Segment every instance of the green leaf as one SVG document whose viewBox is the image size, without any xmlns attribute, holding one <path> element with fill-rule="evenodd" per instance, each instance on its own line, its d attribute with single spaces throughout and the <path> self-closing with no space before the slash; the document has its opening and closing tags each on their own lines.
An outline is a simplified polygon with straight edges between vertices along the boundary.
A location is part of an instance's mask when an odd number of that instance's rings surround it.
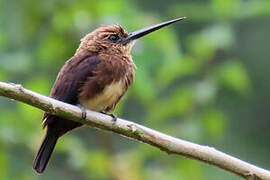
<svg viewBox="0 0 270 180">
<path fill-rule="evenodd" d="M 249 94 L 251 89 L 251 83 L 246 70 L 244 66 L 238 61 L 234 59 L 232 60 L 228 60 L 217 68 L 217 74 L 218 82 L 222 85 L 231 90 L 235 91 L 240 94 L 245 95 Z"/>
</svg>

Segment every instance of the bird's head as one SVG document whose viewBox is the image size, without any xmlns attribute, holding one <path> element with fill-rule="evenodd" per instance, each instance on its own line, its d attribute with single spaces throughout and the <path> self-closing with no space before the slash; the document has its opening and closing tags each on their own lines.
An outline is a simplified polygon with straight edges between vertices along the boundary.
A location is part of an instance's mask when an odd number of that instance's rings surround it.
<svg viewBox="0 0 270 180">
<path fill-rule="evenodd" d="M 96 29 L 82 38 L 81 43 L 77 51 L 77 53 L 82 50 L 87 50 L 92 52 L 103 53 L 109 53 L 124 55 L 129 55 L 136 39 L 137 39 L 144 36 L 161 28 L 169 25 L 176 22 L 184 19 L 186 17 L 181 17 L 183 18 L 179 18 L 151 26 L 144 28 L 128 34 L 120 25 L 102 26 Z"/>
</svg>

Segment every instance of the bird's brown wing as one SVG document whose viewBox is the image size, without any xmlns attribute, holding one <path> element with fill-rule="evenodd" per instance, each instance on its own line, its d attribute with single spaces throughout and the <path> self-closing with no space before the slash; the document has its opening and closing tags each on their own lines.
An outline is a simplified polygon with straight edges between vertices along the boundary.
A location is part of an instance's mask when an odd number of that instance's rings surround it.
<svg viewBox="0 0 270 180">
<path fill-rule="evenodd" d="M 99 62 L 99 58 L 98 58 L 97 54 L 89 52 L 90 51 L 84 51 L 86 52 L 81 52 L 80 54 L 73 57 L 65 63 L 65 64 L 61 69 L 58 75 L 51 92 L 50 97 L 71 104 L 78 104 L 78 97 L 77 97 L 80 90 L 80 89 L 84 83 L 89 77 L 93 76 L 93 71 Z M 48 125 L 48 124 L 52 124 L 53 127 L 54 125 L 53 124 L 59 124 L 55 122 L 59 120 L 59 118 L 55 116 L 45 113 L 43 118 L 44 122 L 44 127 Z M 65 123 L 61 123 L 62 127 L 67 130 L 73 127 L 69 127 L 65 128 Z M 68 126 L 68 122 L 66 125 Z"/>
<path fill-rule="evenodd" d="M 93 76 L 93 72 L 99 62 L 98 56 L 95 54 L 87 51 L 83 52 L 82 51 L 76 55 L 66 62 L 60 71 L 55 82 L 51 92 L 51 97 L 64 102 L 72 104 L 77 104 L 78 94 L 82 85 L 83 85 L 87 78 Z M 53 115 L 45 113 L 43 119 L 43 125 L 47 127 L 47 132 L 44 138 L 37 154 L 33 163 L 33 167 L 38 173 L 42 173 L 45 169 L 58 139 L 60 137 L 67 132 L 73 129 L 82 125 L 80 123 L 72 121 Z"/>
<path fill-rule="evenodd" d="M 50 95 L 51 97 L 64 102 L 72 104 L 76 104 L 77 102 L 77 97 L 80 88 L 87 79 L 89 77 L 93 76 L 93 71 L 99 62 L 99 60 L 97 54 L 94 54 L 90 52 L 84 52 L 84 54 L 79 56 L 75 56 L 71 58 L 71 59 L 67 61 L 60 71 L 55 82 Z"/>
</svg>

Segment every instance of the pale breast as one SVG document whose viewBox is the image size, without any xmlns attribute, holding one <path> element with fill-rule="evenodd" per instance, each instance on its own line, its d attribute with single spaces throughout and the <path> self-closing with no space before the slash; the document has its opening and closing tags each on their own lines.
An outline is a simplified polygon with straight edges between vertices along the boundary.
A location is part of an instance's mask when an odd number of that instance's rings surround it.
<svg viewBox="0 0 270 180">
<path fill-rule="evenodd" d="M 117 81 L 119 82 L 113 82 L 105 87 L 102 92 L 98 94 L 92 98 L 88 100 L 86 100 L 80 101 L 80 105 L 81 104 L 86 108 L 95 111 L 104 111 L 109 107 L 113 106 L 118 100 L 125 92 L 126 90 L 125 86 L 125 82 L 122 80 Z"/>
</svg>

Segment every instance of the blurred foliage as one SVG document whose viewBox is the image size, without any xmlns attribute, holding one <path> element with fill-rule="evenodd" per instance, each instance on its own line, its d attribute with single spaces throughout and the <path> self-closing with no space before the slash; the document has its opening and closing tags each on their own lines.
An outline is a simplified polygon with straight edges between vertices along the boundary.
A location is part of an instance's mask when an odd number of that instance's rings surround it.
<svg viewBox="0 0 270 180">
<path fill-rule="evenodd" d="M 58 72 L 64 62 L 73 55 L 82 37 L 102 24 L 120 24 L 130 32 L 137 29 L 176 17 L 187 16 L 186 20 L 152 34 L 138 41 L 133 50 L 133 57 L 137 65 L 135 83 L 116 109 L 118 116 L 137 122 L 171 135 L 198 143 L 213 146 L 223 151 L 269 169 L 270 165 L 268 157 L 270 149 L 269 136 L 269 108 L 270 104 L 268 76 L 270 64 L 269 58 L 270 26 L 270 0 L 219 0 L 201 1 L 197 0 L 141 1 L 129 0 L 101 1 L 49 0 L 45 1 L 31 0 L 26 1 L 0 0 L 0 80 L 21 84 L 25 87 L 43 94 L 48 95 Z M 171 180 L 187 179 L 192 180 L 215 179 L 241 179 L 219 169 L 196 161 L 173 155 L 169 156 L 157 149 L 114 134 L 87 127 L 79 129 L 60 139 L 46 172 L 39 177 L 32 169 L 32 161 L 44 133 L 41 129 L 41 118 L 43 112 L 30 106 L 0 97 L 0 179 L 7 180 L 13 179 L 28 180 L 94 179 L 101 180 L 109 179 L 122 180 L 162 179 Z"/>
</svg>

